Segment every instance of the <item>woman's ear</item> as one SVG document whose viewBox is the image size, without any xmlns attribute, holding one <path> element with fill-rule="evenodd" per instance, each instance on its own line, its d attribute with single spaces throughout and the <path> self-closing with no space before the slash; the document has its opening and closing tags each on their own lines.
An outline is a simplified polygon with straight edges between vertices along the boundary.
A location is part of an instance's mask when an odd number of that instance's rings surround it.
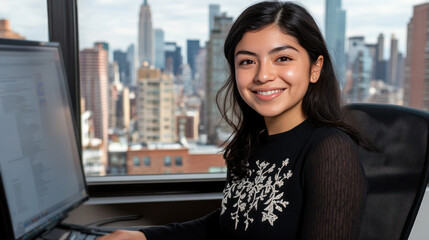
<svg viewBox="0 0 429 240">
<path fill-rule="evenodd" d="M 316 83 L 318 80 L 320 76 L 323 65 L 324 59 L 322 55 L 321 54 L 313 64 L 311 68 L 311 72 L 310 81 L 312 83 Z"/>
</svg>

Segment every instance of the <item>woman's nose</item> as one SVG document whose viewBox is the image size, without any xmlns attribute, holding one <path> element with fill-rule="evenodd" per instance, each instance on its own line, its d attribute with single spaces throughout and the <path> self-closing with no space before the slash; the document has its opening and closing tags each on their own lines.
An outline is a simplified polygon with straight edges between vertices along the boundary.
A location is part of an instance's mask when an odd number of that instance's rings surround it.
<svg viewBox="0 0 429 240">
<path fill-rule="evenodd" d="M 270 63 L 260 63 L 259 68 L 258 66 L 258 71 L 255 77 L 255 81 L 258 82 L 264 83 L 265 82 L 270 81 L 275 79 L 275 73 L 273 68 Z"/>
</svg>

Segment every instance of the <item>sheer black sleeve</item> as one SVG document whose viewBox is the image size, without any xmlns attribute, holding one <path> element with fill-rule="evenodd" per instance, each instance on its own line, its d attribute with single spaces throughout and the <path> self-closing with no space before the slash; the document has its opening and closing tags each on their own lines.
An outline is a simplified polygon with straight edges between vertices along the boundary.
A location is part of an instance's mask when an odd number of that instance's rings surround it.
<svg viewBox="0 0 429 240">
<path fill-rule="evenodd" d="M 304 197 L 303 210 L 300 227 L 300 239 L 337 240 L 348 240 L 357 239 L 361 222 L 366 196 L 366 179 L 357 155 L 357 147 L 347 135 L 340 132 L 325 137 L 315 144 L 305 163 L 303 170 Z"/>
<path fill-rule="evenodd" d="M 219 209 L 203 217 L 190 221 L 182 223 L 174 223 L 163 226 L 156 226 L 144 228 L 139 231 L 143 232 L 148 240 L 174 239 L 175 240 L 201 240 L 218 239 L 222 239 L 219 222 L 220 209 Z"/>
</svg>

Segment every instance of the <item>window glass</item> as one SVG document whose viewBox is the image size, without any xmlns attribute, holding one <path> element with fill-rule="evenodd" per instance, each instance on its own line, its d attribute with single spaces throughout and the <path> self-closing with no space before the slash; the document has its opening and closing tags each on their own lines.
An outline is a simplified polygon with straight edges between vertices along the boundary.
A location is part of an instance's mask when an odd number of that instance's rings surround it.
<svg viewBox="0 0 429 240">
<path fill-rule="evenodd" d="M 140 166 L 140 158 L 138 156 L 134 156 L 136 157 L 133 157 L 133 162 L 134 164 L 132 165 L 136 166 Z"/>
<path fill-rule="evenodd" d="M 220 122 L 220 115 L 214 100 L 217 90 L 227 77 L 227 70 L 222 48 L 229 27 L 243 9 L 256 1 L 240 0 L 235 1 L 217 0 L 213 1 L 203 0 L 176 1 L 172 0 L 125 0 L 121 1 L 96 0 L 78 2 L 82 121 L 89 125 L 82 134 L 83 152 L 91 152 L 91 165 L 100 167 L 99 175 L 153 174 L 167 173 L 161 166 L 171 166 L 172 158 L 163 156 L 174 156 L 174 166 L 168 169 L 168 173 L 195 173 L 226 172 L 220 144 L 229 137 L 231 130 Z M 414 5 L 421 4 L 420 0 L 391 0 L 388 5 L 381 1 L 357 0 L 301 0 L 303 4 L 315 18 L 325 37 L 334 62 L 344 99 L 348 102 L 370 102 L 396 104 L 425 109 L 429 108 L 429 93 L 411 78 L 412 68 L 406 65 L 407 49 L 411 49 L 410 39 L 407 35 Z M 121 146 L 124 161 L 113 161 L 106 159 L 113 155 L 109 153 L 112 145 Z M 137 168 L 133 157 L 139 157 L 146 168 Z M 115 167 L 116 171 L 108 171 L 112 162 L 123 164 L 123 168 Z M 186 170 L 174 167 L 186 165 Z M 85 168 L 86 173 L 90 174 L 90 168 Z"/>
<path fill-rule="evenodd" d="M 144 166 L 150 166 L 151 164 L 151 160 L 149 156 L 145 156 L 143 159 L 144 163 Z"/>
<path fill-rule="evenodd" d="M 164 159 L 164 166 L 171 166 L 172 165 L 171 158 L 170 156 L 165 156 Z"/>
<path fill-rule="evenodd" d="M 47 1 L 31 0 L 22 0 L 18 1 L 14 0 L 1 0 L 0 5 L 0 38 L 24 39 L 38 41 L 48 41 L 48 28 L 47 5 Z"/>
<path fill-rule="evenodd" d="M 183 165 L 182 158 L 181 156 L 176 156 L 175 159 L 175 166 L 182 166 Z"/>
</svg>

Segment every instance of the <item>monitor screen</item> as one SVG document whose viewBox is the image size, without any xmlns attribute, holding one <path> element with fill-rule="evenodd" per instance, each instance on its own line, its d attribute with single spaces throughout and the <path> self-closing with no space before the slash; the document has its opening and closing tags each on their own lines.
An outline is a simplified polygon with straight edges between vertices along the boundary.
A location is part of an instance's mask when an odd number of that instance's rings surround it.
<svg viewBox="0 0 429 240">
<path fill-rule="evenodd" d="M 70 101 L 67 82 L 59 47 L 57 43 L 44 43 L 25 41 L 0 39 L 0 171 L 2 186 L 7 204 L 12 231 L 15 239 L 26 238 L 61 218 L 69 211 L 87 199 L 87 194 L 84 175 L 82 169 L 77 137 L 76 126 L 72 117 Z"/>
</svg>

